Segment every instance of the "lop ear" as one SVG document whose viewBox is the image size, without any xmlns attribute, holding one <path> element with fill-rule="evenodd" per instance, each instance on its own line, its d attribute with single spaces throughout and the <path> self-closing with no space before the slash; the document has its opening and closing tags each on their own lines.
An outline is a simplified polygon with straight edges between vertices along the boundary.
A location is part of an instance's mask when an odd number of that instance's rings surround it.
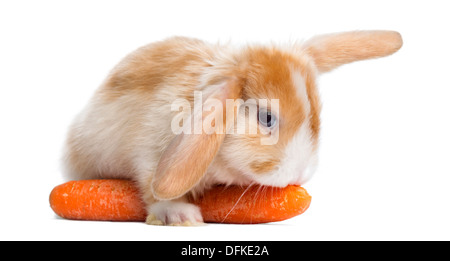
<svg viewBox="0 0 450 261">
<path fill-rule="evenodd" d="M 193 188 L 200 180 L 206 172 L 208 167 L 214 158 L 225 136 L 227 126 L 231 126 L 232 119 L 227 119 L 225 107 L 226 99 L 235 99 L 239 97 L 241 91 L 235 79 L 215 85 L 208 86 L 202 94 L 203 98 L 203 107 L 210 107 L 210 112 L 195 106 L 194 111 L 191 115 L 192 128 L 195 132 L 186 130 L 176 136 L 162 154 L 152 181 L 152 189 L 154 197 L 161 200 L 168 200 L 180 197 Z M 214 119 L 211 124 L 208 125 L 205 119 Z M 216 122 L 215 119 L 222 119 L 222 122 Z M 196 133 L 200 125 L 200 133 Z"/>
<path fill-rule="evenodd" d="M 304 44 L 306 51 L 314 60 L 319 72 L 327 72 L 341 65 L 360 60 L 382 57 L 392 54 L 401 48 L 403 42 L 400 33 L 393 31 L 354 31 L 352 32 L 347 32 L 322 35 L 314 37 Z"/>
</svg>

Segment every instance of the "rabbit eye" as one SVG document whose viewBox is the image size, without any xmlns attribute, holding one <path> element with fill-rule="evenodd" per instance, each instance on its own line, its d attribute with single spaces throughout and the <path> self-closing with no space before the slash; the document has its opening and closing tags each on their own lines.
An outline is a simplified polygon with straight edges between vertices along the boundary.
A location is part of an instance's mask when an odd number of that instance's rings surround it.
<svg viewBox="0 0 450 261">
<path fill-rule="evenodd" d="M 261 125 L 268 128 L 271 128 L 276 125 L 277 121 L 276 116 L 269 111 L 265 109 L 259 109 L 258 114 L 258 120 Z"/>
</svg>

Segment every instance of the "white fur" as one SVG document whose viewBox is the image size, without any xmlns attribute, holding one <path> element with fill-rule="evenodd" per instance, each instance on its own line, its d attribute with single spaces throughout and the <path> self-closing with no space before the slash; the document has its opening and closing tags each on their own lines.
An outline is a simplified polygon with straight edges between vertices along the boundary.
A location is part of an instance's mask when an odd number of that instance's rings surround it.
<svg viewBox="0 0 450 261">
<path fill-rule="evenodd" d="M 286 147 L 284 157 L 280 165 L 279 174 L 287 180 L 291 179 L 289 184 L 295 184 L 302 185 L 309 179 L 315 170 L 317 163 L 317 154 L 312 143 L 309 121 L 306 121 Z"/>
<path fill-rule="evenodd" d="M 286 146 L 282 160 L 278 168 L 271 173 L 260 175 L 255 175 L 255 180 L 260 184 L 279 187 L 284 187 L 290 184 L 302 185 L 311 177 L 317 164 L 317 155 L 314 150 L 311 138 L 311 133 L 309 123 L 307 120 L 297 132 L 287 146 Z"/>
<path fill-rule="evenodd" d="M 188 223 L 189 225 L 198 224 L 203 222 L 202 216 L 199 207 L 193 204 L 189 203 L 173 201 L 161 201 L 153 204 L 149 206 L 148 212 L 151 217 L 152 214 L 154 218 L 147 223 L 155 224 L 160 223 L 166 225 L 179 225 Z"/>
<path fill-rule="evenodd" d="M 297 71 L 293 68 L 291 68 L 291 78 L 294 86 L 296 90 L 297 95 L 303 103 L 303 107 L 305 115 L 309 115 L 310 113 L 310 105 L 308 97 L 308 95 L 305 82 L 303 77 L 300 72 Z"/>
</svg>

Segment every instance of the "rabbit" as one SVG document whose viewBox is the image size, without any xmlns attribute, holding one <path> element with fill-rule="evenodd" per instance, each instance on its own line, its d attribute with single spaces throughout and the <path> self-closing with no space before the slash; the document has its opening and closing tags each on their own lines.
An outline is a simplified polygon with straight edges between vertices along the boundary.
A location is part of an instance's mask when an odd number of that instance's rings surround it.
<svg viewBox="0 0 450 261">
<path fill-rule="evenodd" d="M 310 178 L 316 169 L 319 141 L 321 103 L 316 82 L 318 76 L 350 62 L 390 55 L 402 47 L 402 37 L 398 32 L 377 30 L 373 31 L 353 31 L 315 36 L 309 40 L 285 45 L 253 45 L 235 46 L 231 44 L 210 44 L 200 40 L 184 37 L 173 37 L 141 47 L 130 54 L 114 67 L 83 110 L 78 114 L 69 129 L 64 147 L 63 165 L 67 179 L 121 178 L 134 180 L 138 186 L 148 214 L 147 223 L 155 225 L 195 225 L 203 222 L 200 209 L 189 202 L 189 198 L 201 195 L 204 190 L 218 184 L 247 186 L 260 185 L 283 187 L 291 184 L 302 185 Z M 213 118 L 212 124 L 196 133 L 189 132 L 189 128 L 183 126 L 195 125 L 209 117 Z M 237 133 L 238 121 L 247 118 L 249 127 L 256 127 L 256 133 Z M 247 106 L 244 110 L 228 112 L 224 107 L 227 101 L 244 101 L 236 107 Z M 174 118 L 182 116 L 185 121 L 179 126 L 182 131 L 173 131 Z M 192 108 L 182 113 L 172 108 L 182 107 L 187 103 Z M 252 99 L 268 102 L 249 106 L 245 101 Z M 215 110 L 206 110 L 201 107 L 214 100 Z M 276 138 L 271 144 L 262 144 L 262 139 L 271 136 Z"/>
</svg>

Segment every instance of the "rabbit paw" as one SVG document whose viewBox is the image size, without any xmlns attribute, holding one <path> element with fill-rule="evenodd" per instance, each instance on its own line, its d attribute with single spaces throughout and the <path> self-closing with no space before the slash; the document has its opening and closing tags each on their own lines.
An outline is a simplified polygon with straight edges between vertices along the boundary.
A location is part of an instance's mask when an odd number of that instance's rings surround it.
<svg viewBox="0 0 450 261">
<path fill-rule="evenodd" d="M 184 226 L 192 226 L 199 225 L 203 224 L 202 216 L 199 207 L 193 204 L 182 202 L 165 201 L 161 201 L 153 204 L 149 207 L 148 215 L 146 219 L 146 223 L 150 225 L 161 225 Z"/>
</svg>

